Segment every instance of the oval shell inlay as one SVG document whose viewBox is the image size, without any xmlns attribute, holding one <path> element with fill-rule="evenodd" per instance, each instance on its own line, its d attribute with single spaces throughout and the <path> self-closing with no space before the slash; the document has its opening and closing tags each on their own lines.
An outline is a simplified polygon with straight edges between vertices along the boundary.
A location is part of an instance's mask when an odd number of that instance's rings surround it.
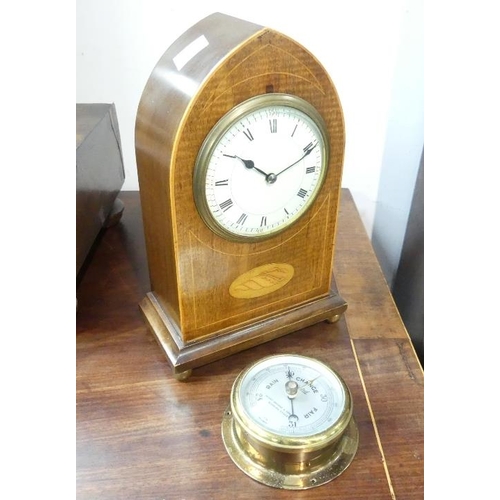
<svg viewBox="0 0 500 500">
<path fill-rule="evenodd" d="M 269 294 L 283 287 L 293 278 L 294 272 L 293 266 L 285 263 L 270 263 L 254 268 L 237 277 L 231 284 L 229 290 L 230 295 L 236 298 L 254 298 Z"/>
</svg>

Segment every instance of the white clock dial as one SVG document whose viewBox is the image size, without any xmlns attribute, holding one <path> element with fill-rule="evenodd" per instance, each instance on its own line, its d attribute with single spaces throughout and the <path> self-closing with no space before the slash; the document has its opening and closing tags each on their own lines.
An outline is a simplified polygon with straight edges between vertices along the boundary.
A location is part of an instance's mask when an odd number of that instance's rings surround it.
<svg viewBox="0 0 500 500">
<path fill-rule="evenodd" d="M 300 98 L 281 94 L 266 94 L 246 101 L 226 114 L 208 136 L 200 152 L 195 170 L 195 199 L 200 213 L 207 224 L 217 233 L 233 239 L 260 238 L 271 236 L 287 228 L 306 212 L 318 194 L 325 176 L 328 163 L 328 150 L 325 128 L 321 118 L 314 108 Z"/>
</svg>

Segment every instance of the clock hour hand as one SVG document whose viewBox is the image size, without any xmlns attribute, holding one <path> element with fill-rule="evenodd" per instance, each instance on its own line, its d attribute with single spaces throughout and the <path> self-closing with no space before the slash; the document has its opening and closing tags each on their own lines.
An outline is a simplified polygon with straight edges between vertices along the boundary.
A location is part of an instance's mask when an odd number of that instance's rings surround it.
<svg viewBox="0 0 500 500">
<path fill-rule="evenodd" d="M 253 169 L 265 176 L 266 182 L 271 183 L 273 183 L 276 179 L 276 175 L 271 173 L 272 174 L 267 174 L 262 170 L 255 166 L 254 160 L 250 160 L 244 159 L 236 155 L 232 155 L 224 154 L 222 155 L 227 157 L 239 159 L 244 164 L 246 168 L 251 169 Z"/>
<path fill-rule="evenodd" d="M 287 170 L 289 169 L 298 163 L 311 153 L 318 143 L 313 144 L 311 143 L 303 149 L 304 153 L 303 156 L 293 163 L 278 173 L 276 176 L 277 177 Z"/>
</svg>

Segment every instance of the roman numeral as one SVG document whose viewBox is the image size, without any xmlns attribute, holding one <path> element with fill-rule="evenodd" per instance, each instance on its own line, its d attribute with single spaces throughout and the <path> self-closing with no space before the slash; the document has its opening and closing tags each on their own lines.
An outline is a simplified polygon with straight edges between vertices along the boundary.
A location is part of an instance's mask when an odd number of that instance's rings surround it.
<svg viewBox="0 0 500 500">
<path fill-rule="evenodd" d="M 247 218 L 247 214 L 244 213 L 243 212 L 237 221 L 237 224 L 239 224 L 243 225 L 245 222 Z"/>
<path fill-rule="evenodd" d="M 219 205 L 220 207 L 224 212 L 231 208 L 233 205 L 233 201 L 230 199 L 227 200 L 223 202 Z"/>
<path fill-rule="evenodd" d="M 277 119 L 275 118 L 269 120 L 270 128 L 271 133 L 277 133 Z"/>
<path fill-rule="evenodd" d="M 289 216 L 289 213 L 285 207 L 284 210 L 287 216 L 288 214 Z"/>
<path fill-rule="evenodd" d="M 228 186 L 228 179 L 223 179 L 225 180 L 220 180 L 215 182 L 215 186 Z"/>
<path fill-rule="evenodd" d="M 313 166 L 311 167 L 307 167 L 306 170 L 306 174 L 310 174 L 315 172 L 316 168 L 317 167 Z"/>
<path fill-rule="evenodd" d="M 304 189 L 302 188 L 298 191 L 297 195 L 302 198 L 306 198 L 305 197 L 307 193 L 308 192 Z"/>
<path fill-rule="evenodd" d="M 260 226 L 263 227 L 267 225 L 267 218 L 266 216 L 262 216 Z"/>
<path fill-rule="evenodd" d="M 312 142 L 310 142 L 307 146 L 303 148 L 303 150 L 305 153 L 308 152 L 308 151 L 313 149 L 313 147 L 314 147 Z"/>
<path fill-rule="evenodd" d="M 293 137 L 297 128 L 298 125 L 296 123 L 294 130 L 293 128 L 293 133 L 292 131 L 291 137 Z"/>
<path fill-rule="evenodd" d="M 248 140 L 253 141 L 254 139 L 254 138 L 250 130 L 248 128 L 245 132 L 244 130 L 243 132 L 248 139 Z"/>
</svg>

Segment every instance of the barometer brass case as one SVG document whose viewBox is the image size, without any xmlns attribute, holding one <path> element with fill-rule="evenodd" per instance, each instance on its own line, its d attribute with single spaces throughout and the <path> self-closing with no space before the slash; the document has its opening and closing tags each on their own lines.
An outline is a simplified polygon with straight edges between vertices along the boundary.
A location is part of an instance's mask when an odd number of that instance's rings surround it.
<svg viewBox="0 0 500 500">
<path fill-rule="evenodd" d="M 259 361 L 242 372 L 235 381 L 232 388 L 230 404 L 224 414 L 221 427 L 224 444 L 229 455 L 238 468 L 255 480 L 268 486 L 284 489 L 299 490 L 320 486 L 334 479 L 347 469 L 356 454 L 359 440 L 358 428 L 353 417 L 353 406 L 351 394 L 346 384 L 338 374 L 318 361 L 301 356 L 278 355 Z M 258 418 L 252 418 L 242 404 L 242 397 L 247 397 L 249 392 L 242 396 L 242 383 L 255 366 L 267 360 L 275 360 L 285 366 L 288 359 L 299 359 L 327 369 L 332 379 L 339 383 L 345 396 L 339 415 L 331 425 L 324 426 L 317 432 L 312 431 L 306 435 L 293 436 L 286 432 L 280 433 L 269 430 L 259 422 Z"/>
</svg>

